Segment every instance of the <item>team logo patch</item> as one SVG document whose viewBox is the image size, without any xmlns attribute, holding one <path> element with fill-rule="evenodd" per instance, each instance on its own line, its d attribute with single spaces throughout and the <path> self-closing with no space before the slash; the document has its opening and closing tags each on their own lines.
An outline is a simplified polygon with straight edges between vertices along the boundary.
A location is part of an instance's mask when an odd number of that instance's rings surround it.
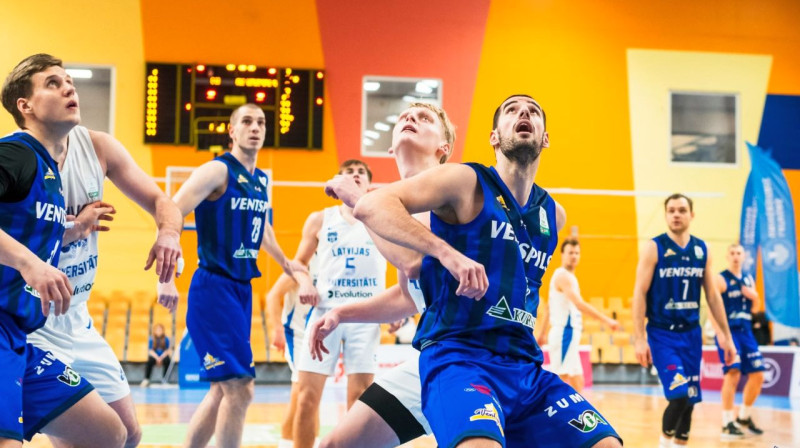
<svg viewBox="0 0 800 448">
<path fill-rule="evenodd" d="M 87 195 L 90 200 L 96 200 L 100 195 L 98 186 L 96 180 L 93 178 L 86 178 L 85 181 L 85 187 Z"/>
<path fill-rule="evenodd" d="M 65 366 L 65 370 L 62 374 L 57 376 L 58 381 L 59 381 L 67 385 L 67 386 L 74 387 L 80 384 L 81 380 L 80 375 L 76 372 L 69 366 Z"/>
<path fill-rule="evenodd" d="M 327 234 L 327 240 L 329 243 L 333 243 L 337 241 L 338 239 L 338 234 L 336 231 L 330 230 L 329 230 Z"/>
<path fill-rule="evenodd" d="M 701 246 L 695 245 L 694 248 L 696 258 L 701 259 L 704 257 L 704 252 Z"/>
<path fill-rule="evenodd" d="M 55 180 L 56 178 L 54 173 L 51 168 L 48 167 L 47 171 L 44 176 L 44 180 Z"/>
<path fill-rule="evenodd" d="M 499 204 L 503 209 L 508 210 L 510 210 L 509 209 L 505 202 L 503 197 L 501 196 L 497 196 L 496 199 Z"/>
<path fill-rule="evenodd" d="M 680 373 L 676 373 L 669 387 L 670 392 L 671 391 L 689 382 L 689 379 L 685 377 Z"/>
<path fill-rule="evenodd" d="M 240 174 L 237 179 L 237 182 L 240 183 L 248 183 L 248 182 L 247 178 L 242 175 L 244 174 Z"/>
<path fill-rule="evenodd" d="M 577 419 L 570 419 L 569 424 L 583 433 L 588 433 L 592 431 L 601 424 L 608 425 L 608 424 L 598 413 L 593 410 L 584 410 Z"/>
<path fill-rule="evenodd" d="M 267 185 L 267 178 L 263 176 L 260 176 L 258 179 L 262 186 L 266 187 Z"/>
<path fill-rule="evenodd" d="M 509 306 L 505 297 L 503 295 L 496 305 L 492 306 L 487 310 L 486 314 L 496 318 L 519 323 L 529 328 L 533 329 L 535 324 L 535 317 L 529 312 L 515 307 L 512 314 L 512 310 Z"/>
<path fill-rule="evenodd" d="M 503 428 L 500 421 L 498 413 L 493 403 L 488 403 L 482 408 L 477 409 L 474 411 L 474 415 L 469 418 L 471 422 L 475 421 L 488 420 L 494 421 L 499 429 L 500 433 L 504 438 L 504 433 Z"/>
<path fill-rule="evenodd" d="M 35 289 L 29 285 L 27 283 L 24 287 L 24 291 L 33 296 L 37 298 L 41 299 L 40 293 Z"/>
<path fill-rule="evenodd" d="M 233 258 L 238 259 L 257 259 L 258 255 L 258 249 L 245 249 L 242 242 L 239 249 L 234 252 Z"/>
<path fill-rule="evenodd" d="M 731 286 L 735 286 L 736 284 L 736 280 L 732 279 L 731 279 L 729 283 Z"/>
<path fill-rule="evenodd" d="M 226 362 L 214 357 L 207 352 L 203 359 L 204 367 L 207 371 L 218 366 L 224 365 Z"/>
<path fill-rule="evenodd" d="M 698 391 L 696 386 L 690 386 L 688 389 L 688 397 L 690 398 L 694 398 L 698 396 Z"/>
<path fill-rule="evenodd" d="M 663 256 L 666 257 L 673 256 L 677 254 L 670 248 L 668 248 L 664 254 Z"/>
<path fill-rule="evenodd" d="M 539 212 L 540 224 L 540 233 L 545 236 L 550 236 L 550 231 L 549 224 L 546 211 L 544 207 L 541 207 Z"/>
</svg>

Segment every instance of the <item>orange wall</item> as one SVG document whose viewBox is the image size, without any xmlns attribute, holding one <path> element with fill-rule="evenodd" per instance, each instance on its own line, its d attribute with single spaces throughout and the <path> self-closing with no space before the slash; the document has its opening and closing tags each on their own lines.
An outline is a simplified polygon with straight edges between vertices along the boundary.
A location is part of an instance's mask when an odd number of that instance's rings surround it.
<svg viewBox="0 0 800 448">
<path fill-rule="evenodd" d="M 631 48 L 772 55 L 768 93 L 800 94 L 800 3 L 794 0 L 751 1 L 741 0 L 646 2 L 627 0 L 618 2 L 530 0 L 424 2 L 416 0 L 386 10 L 379 2 L 278 1 L 140 0 L 135 14 L 136 0 L 107 3 L 96 0 L 77 0 L 68 5 L 46 0 L 59 8 L 16 6 L 0 15 L 0 35 L 15 51 L 0 57 L 5 72 L 23 55 L 50 49 L 73 61 L 116 64 L 118 71 L 117 115 L 116 133 L 154 176 L 162 176 L 167 165 L 198 165 L 210 157 L 189 148 L 141 144 L 142 134 L 144 61 L 238 63 L 326 69 L 324 151 L 266 150 L 260 154 L 259 167 L 273 169 L 275 179 L 323 181 L 332 175 L 343 156 L 353 153 L 360 125 L 360 96 L 354 98 L 362 75 L 444 76 L 444 103 L 457 120 L 461 160 L 494 161 L 488 142 L 491 114 L 499 102 L 511 93 L 528 92 L 538 98 L 547 112 L 552 145 L 545 153 L 537 182 L 544 186 L 608 189 L 633 189 L 626 51 Z M 583 258 L 579 274 L 584 295 L 627 296 L 632 290 L 638 242 L 652 235 L 638 235 L 636 205 L 632 198 L 554 195 L 568 210 L 568 226 L 577 225 L 583 238 Z M 274 189 L 275 227 L 284 251 L 292 255 L 307 213 L 333 203 L 317 189 L 279 187 Z M 128 278 L 118 272 L 142 270 L 139 256 L 131 252 L 128 261 L 115 259 L 113 269 L 105 256 L 97 284 L 129 289 L 142 287 L 139 277 Z M 124 248 L 125 239 L 144 246 L 153 235 L 109 232 L 103 239 Z M 254 281 L 255 290 L 262 291 L 275 279 L 277 266 L 262 261 L 268 281 Z M 102 30 L 79 21 L 89 9 L 101 15 Z M 189 267 L 196 258 L 193 232 L 183 237 Z M 390 161 L 375 162 L 381 177 L 393 175 Z M 63 34 L 58 20 L 73 21 L 78 32 Z M 789 174 L 793 191 L 800 186 L 796 173 Z M 458 70 L 445 76 L 443 66 L 458 65 Z M 0 122 L 1 131 L 11 131 L 8 120 Z M 26 37 L 34 24 L 35 41 Z M 126 39 L 138 40 L 129 51 Z"/>
</svg>

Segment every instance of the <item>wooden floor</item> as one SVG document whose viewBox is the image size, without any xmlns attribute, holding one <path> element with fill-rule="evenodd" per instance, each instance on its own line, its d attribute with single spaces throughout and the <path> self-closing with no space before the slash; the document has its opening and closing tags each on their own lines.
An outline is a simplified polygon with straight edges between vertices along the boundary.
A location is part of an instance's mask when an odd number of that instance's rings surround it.
<svg viewBox="0 0 800 448">
<path fill-rule="evenodd" d="M 732 442 L 720 442 L 721 410 L 717 394 L 696 406 L 689 447 L 756 447 L 779 448 L 800 447 L 800 403 L 791 404 L 783 398 L 776 406 L 756 402 L 753 418 L 766 431 L 763 436 Z M 626 387 L 598 386 L 584 394 L 604 415 L 623 438 L 627 447 L 657 447 L 662 413 L 666 403 L 658 391 L 652 387 Z M 156 390 L 144 390 L 134 387 L 133 394 L 144 435 L 141 447 L 178 447 L 185 433 L 186 424 L 203 393 L 197 392 L 189 397 L 176 389 Z M 288 387 L 265 386 L 257 388 L 256 400 L 248 412 L 243 446 L 262 447 L 276 447 L 280 424 L 286 409 L 285 398 L 288 394 Z M 329 432 L 345 412 L 343 394 L 330 394 L 326 392 L 321 409 L 322 433 Z M 432 437 L 425 437 L 409 443 L 405 447 L 426 448 L 437 446 Z M 51 447 L 45 437 L 38 436 L 25 447 Z"/>
</svg>

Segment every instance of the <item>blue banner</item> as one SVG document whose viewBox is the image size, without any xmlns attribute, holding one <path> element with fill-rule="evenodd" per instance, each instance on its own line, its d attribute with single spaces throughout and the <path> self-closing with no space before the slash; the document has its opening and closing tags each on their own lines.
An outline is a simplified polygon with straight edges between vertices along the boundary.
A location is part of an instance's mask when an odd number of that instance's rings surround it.
<svg viewBox="0 0 800 448">
<path fill-rule="evenodd" d="M 754 279 L 756 278 L 758 247 L 758 233 L 757 229 L 758 219 L 758 209 L 754 193 L 756 186 L 756 175 L 751 171 L 746 184 L 742 208 L 740 228 L 741 229 L 740 242 L 744 249 L 745 255 L 745 259 L 742 267 L 744 276 L 750 276 Z"/>
<path fill-rule="evenodd" d="M 798 288 L 797 252 L 793 206 L 790 190 L 779 165 L 771 158 L 770 154 L 758 147 L 747 143 L 751 159 L 751 171 L 745 191 L 742 214 L 742 243 L 760 247 L 764 279 L 766 312 L 771 320 L 792 327 L 800 327 L 800 295 Z M 751 272 L 755 270 L 755 251 L 747 253 L 746 268 L 750 266 Z"/>
</svg>

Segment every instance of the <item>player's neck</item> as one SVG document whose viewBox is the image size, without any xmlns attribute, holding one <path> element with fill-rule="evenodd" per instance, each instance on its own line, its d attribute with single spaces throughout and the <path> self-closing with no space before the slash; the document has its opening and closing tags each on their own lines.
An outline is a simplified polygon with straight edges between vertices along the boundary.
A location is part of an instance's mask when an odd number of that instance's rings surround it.
<svg viewBox="0 0 800 448">
<path fill-rule="evenodd" d="M 691 237 L 690 233 L 687 230 L 680 233 L 676 233 L 671 230 L 668 230 L 667 233 L 670 239 L 671 239 L 682 248 L 685 248 L 689 242 Z"/>
<path fill-rule="evenodd" d="M 517 201 L 518 204 L 523 205 L 528 201 L 538 168 L 540 159 L 538 158 L 530 164 L 526 166 L 521 166 L 511 161 L 498 152 L 497 159 L 496 169 L 499 175 Z"/>
<path fill-rule="evenodd" d="M 574 274 L 576 269 L 576 266 L 572 265 L 568 265 L 564 264 L 566 265 L 562 265 L 562 268 L 571 273 Z"/>
<path fill-rule="evenodd" d="M 422 156 L 418 156 L 414 154 L 404 157 L 397 153 L 397 160 L 398 170 L 402 179 L 409 178 L 421 172 L 436 166 L 440 163 L 436 158 L 429 155 Z"/>
<path fill-rule="evenodd" d="M 735 277 L 741 278 L 742 276 L 742 270 L 740 266 L 738 269 L 729 266 L 728 269 L 728 271 L 732 273 Z"/>
<path fill-rule="evenodd" d="M 244 167 L 250 174 L 253 174 L 256 166 L 258 152 L 257 150 L 252 152 L 243 150 L 239 147 L 235 146 L 231 152 L 231 153 Z"/>
<path fill-rule="evenodd" d="M 357 221 L 353 214 L 353 209 L 344 204 L 341 204 L 339 208 L 340 212 L 342 216 L 345 220 L 347 223 L 352 224 Z"/>
<path fill-rule="evenodd" d="M 56 129 L 46 126 L 41 123 L 36 122 L 27 124 L 26 129 L 24 131 L 32 136 L 41 143 L 43 147 L 47 150 L 51 157 L 60 164 L 63 160 L 67 150 L 68 136 L 70 129 L 74 126 L 62 126 Z"/>
</svg>

